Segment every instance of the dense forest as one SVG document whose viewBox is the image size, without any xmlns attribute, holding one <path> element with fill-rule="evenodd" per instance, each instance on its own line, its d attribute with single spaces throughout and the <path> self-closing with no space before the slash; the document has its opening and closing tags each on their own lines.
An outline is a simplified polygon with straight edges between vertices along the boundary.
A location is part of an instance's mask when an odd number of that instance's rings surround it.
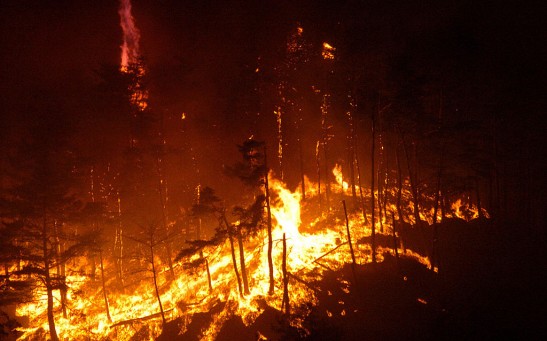
<svg viewBox="0 0 547 341">
<path fill-rule="evenodd" d="M 546 243 L 543 166 L 544 33 L 536 5 L 461 1 L 410 3 L 403 1 L 288 2 L 216 1 L 182 4 L 171 1 L 155 3 L 122 1 L 100 2 L 93 9 L 82 2 L 53 4 L 9 2 L 2 6 L 2 122 L 0 129 L 0 336 L 9 339 L 159 339 L 273 339 L 318 340 L 478 338 L 504 336 L 531 337 L 546 330 L 540 325 L 546 304 L 542 292 Z"/>
</svg>

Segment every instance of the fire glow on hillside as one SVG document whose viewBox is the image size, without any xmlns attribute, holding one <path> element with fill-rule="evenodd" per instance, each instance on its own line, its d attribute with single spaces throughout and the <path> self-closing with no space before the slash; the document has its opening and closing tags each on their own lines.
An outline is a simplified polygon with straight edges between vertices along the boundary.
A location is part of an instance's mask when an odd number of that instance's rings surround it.
<svg viewBox="0 0 547 341">
<path fill-rule="evenodd" d="M 532 146 L 537 146 L 535 121 L 516 118 L 519 111 L 496 101 L 526 82 L 501 81 L 494 72 L 514 64 L 512 52 L 496 65 L 488 49 L 502 45 L 494 32 L 499 25 L 460 17 L 476 5 L 430 3 L 428 10 L 406 1 L 395 4 L 368 2 L 289 3 L 244 1 L 233 6 L 220 1 L 192 2 L 166 1 L 164 5 L 117 0 L 86 18 L 83 0 L 69 9 L 51 5 L 32 30 L 13 33 L 19 38 L 36 35 L 51 38 L 76 23 L 84 25 L 63 39 L 76 56 L 73 40 L 93 25 L 93 42 L 110 51 L 107 57 L 82 49 L 86 61 L 75 67 L 71 53 L 47 52 L 6 96 L 14 123 L 0 133 L 0 302 L 0 339 L 19 340 L 220 340 L 253 340 L 380 339 L 441 339 L 492 336 L 491 329 L 512 320 L 510 306 L 522 313 L 513 326 L 516 336 L 535 315 L 537 288 L 519 301 L 520 278 L 509 278 L 515 272 L 539 287 L 536 268 L 516 257 L 539 259 L 545 239 L 539 202 Z M 56 58 L 70 76 L 53 74 L 57 68 L 45 57 Z M 94 23 L 100 14 L 110 13 L 110 26 Z M 483 310 L 488 312 L 464 322 L 467 313 Z M 50 24 L 66 15 L 67 26 Z M 38 66 L 52 65 L 51 72 L 33 70 Z M 24 39 L 14 39 L 10 47 L 19 46 Z M 11 14 L 25 6 L 14 5 Z M 12 55 L 26 55 L 23 48 Z M 44 48 L 39 43 L 28 51 Z"/>
<path fill-rule="evenodd" d="M 339 199 L 348 197 L 349 186 L 342 180 L 340 167 L 336 166 L 333 171 L 339 182 L 331 187 L 336 199 L 332 200 L 333 206 L 330 213 L 317 214 L 317 198 L 313 196 L 317 185 L 307 179 L 308 197 L 307 202 L 301 203 L 302 193 L 297 190 L 293 192 L 271 174 L 269 180 L 272 197 L 274 256 L 276 286 L 274 295 L 268 295 L 267 237 L 263 231 L 245 243 L 245 261 L 250 280 L 250 295 L 239 296 L 232 268 L 228 241 L 204 250 L 203 256 L 208 260 L 214 290 L 209 293 L 205 271 L 194 273 L 185 270 L 181 263 L 175 264 L 175 280 L 169 279 L 169 267 L 156 257 L 153 261 L 159 269 L 159 286 L 163 310 L 168 320 L 179 318 L 189 324 L 194 313 L 207 311 L 220 302 L 226 302 L 225 309 L 215 316 L 215 320 L 203 334 L 203 340 L 214 340 L 224 321 L 234 315 L 240 315 L 246 324 L 251 324 L 264 308 L 261 302 L 266 302 L 268 306 L 282 311 L 282 242 L 284 234 L 287 241 L 287 270 L 290 275 L 288 292 L 290 305 L 298 312 L 291 316 L 291 323 L 298 327 L 301 320 L 306 317 L 305 307 L 315 302 L 314 292 L 306 284 L 319 280 L 324 269 L 335 270 L 352 261 L 350 253 L 341 203 Z M 90 273 L 91 265 L 84 256 L 75 260 L 71 267 L 74 271 L 66 276 L 69 303 L 67 317 L 57 316 L 55 321 L 60 339 L 83 339 L 100 340 L 106 337 L 121 340 L 130 340 L 135 334 L 146 335 L 143 339 L 152 340 L 162 332 L 162 325 L 158 303 L 150 276 L 145 274 L 127 274 L 127 287 L 121 292 L 108 292 L 108 304 L 112 323 L 108 321 L 104 305 L 102 288 L 94 278 L 100 278 L 99 269 L 95 269 L 96 273 Z M 30 327 L 19 329 L 24 332 L 20 339 L 33 339 L 37 337 L 46 337 L 48 330 L 47 303 L 43 298 L 45 293 L 36 289 L 34 302 L 17 306 L 17 315 L 28 319 Z M 358 212 L 349 215 L 349 225 L 358 263 L 371 262 L 371 244 L 357 241 L 371 234 L 370 226 L 364 223 L 363 216 Z M 430 259 L 409 249 L 403 250 L 399 238 L 398 252 L 404 257 L 410 257 L 431 268 Z M 388 218 L 381 222 L 376 220 L 376 229 L 384 234 L 388 236 L 392 233 L 392 223 Z M 393 252 L 388 246 L 380 246 L 376 251 L 381 262 L 383 252 Z M 469 215 L 457 210 L 445 215 L 464 218 Z M 112 272 L 113 265 L 105 261 L 104 266 L 106 273 Z M 432 221 L 431 215 L 422 211 L 422 218 Z M 55 310 L 60 309 L 60 297 L 56 296 Z M 473 216 L 479 216 L 476 207 L 471 207 Z M 410 193 L 406 190 L 404 196 L 408 205 Z M 181 325 L 180 334 L 184 333 L 186 325 Z M 459 199 L 453 207 L 461 204 Z"/>
</svg>

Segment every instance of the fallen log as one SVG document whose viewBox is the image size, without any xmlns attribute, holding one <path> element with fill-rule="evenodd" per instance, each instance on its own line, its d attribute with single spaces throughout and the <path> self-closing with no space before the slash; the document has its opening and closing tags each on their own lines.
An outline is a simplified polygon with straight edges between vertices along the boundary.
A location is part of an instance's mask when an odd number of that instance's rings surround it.
<svg viewBox="0 0 547 341">
<path fill-rule="evenodd" d="M 110 326 L 110 328 L 113 328 L 119 326 L 126 325 L 143 322 L 148 320 L 156 318 L 160 318 L 163 314 L 160 312 L 154 314 L 142 317 L 126 320 L 115 323 Z M 164 313 L 171 311 L 174 308 L 171 308 L 167 310 L 164 310 Z"/>
<path fill-rule="evenodd" d="M 304 285 L 310 289 L 317 293 L 321 291 L 320 290 L 309 283 L 300 278 L 293 274 L 289 272 L 287 273 L 288 277 L 289 277 Z"/>
</svg>

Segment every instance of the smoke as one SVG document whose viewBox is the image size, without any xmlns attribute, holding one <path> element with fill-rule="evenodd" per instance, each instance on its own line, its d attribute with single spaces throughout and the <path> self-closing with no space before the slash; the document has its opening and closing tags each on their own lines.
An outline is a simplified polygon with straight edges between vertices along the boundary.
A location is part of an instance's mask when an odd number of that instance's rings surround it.
<svg viewBox="0 0 547 341">
<path fill-rule="evenodd" d="M 123 32 L 123 44 L 121 47 L 122 51 L 121 56 L 121 69 L 127 68 L 129 64 L 136 63 L 138 60 L 140 52 L 139 51 L 140 33 L 137 27 L 136 27 L 134 18 L 131 12 L 131 4 L 130 0 L 120 0 L 120 6 L 118 12 L 120 16 L 120 22 Z"/>
</svg>

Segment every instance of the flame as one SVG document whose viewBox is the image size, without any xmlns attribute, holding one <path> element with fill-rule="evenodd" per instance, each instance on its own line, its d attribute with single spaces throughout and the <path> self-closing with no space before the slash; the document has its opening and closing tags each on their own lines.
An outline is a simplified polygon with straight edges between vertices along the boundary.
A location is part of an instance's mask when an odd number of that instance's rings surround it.
<svg viewBox="0 0 547 341">
<path fill-rule="evenodd" d="M 335 57 L 334 52 L 336 49 L 328 43 L 326 42 L 324 42 L 322 47 L 322 55 L 323 59 L 328 60 L 334 60 Z"/>
<path fill-rule="evenodd" d="M 132 7 L 130 0 L 120 0 L 120 6 L 118 12 L 120 16 L 120 22 L 123 32 L 123 43 L 121 47 L 121 66 L 122 70 L 127 69 L 129 65 L 138 62 L 140 55 L 140 33 L 135 23 L 135 20 L 131 12 Z"/>
<path fill-rule="evenodd" d="M 243 255 L 249 279 L 250 293 L 241 298 L 237 288 L 237 281 L 232 270 L 231 246 L 228 240 L 204 249 L 203 256 L 195 255 L 194 260 L 207 259 L 214 291 L 209 291 L 207 277 L 201 273 L 184 269 L 182 264 L 175 264 L 175 279 L 169 277 L 170 268 L 157 256 L 151 260 L 157 269 L 158 291 L 167 320 L 180 319 L 180 334 L 184 333 L 195 313 L 219 311 L 213 314 L 213 321 L 201 336 L 201 340 L 214 340 L 226 320 L 235 315 L 240 316 L 245 325 L 252 324 L 265 308 L 263 302 L 277 310 L 282 310 L 282 238 L 286 236 L 287 252 L 287 271 L 291 276 L 289 298 L 291 305 L 299 307 L 299 316 L 291 316 L 290 324 L 301 329 L 303 320 L 318 298 L 308 283 L 320 281 L 325 269 L 338 270 L 352 261 L 349 249 L 349 242 L 344 219 L 334 210 L 334 218 L 328 221 L 313 202 L 320 196 L 319 185 L 305 176 L 306 202 L 302 202 L 301 185 L 293 191 L 271 173 L 268 177 L 271 199 L 274 274 L 276 283 L 275 294 L 269 295 L 268 235 L 263 231 L 245 241 Z M 106 281 L 103 289 L 99 271 L 86 256 L 71 261 L 66 279 L 67 288 L 67 313 L 65 318 L 60 313 L 62 300 L 59 290 L 54 290 L 55 323 L 60 339 L 67 340 L 87 339 L 92 340 L 133 340 L 139 334 L 139 339 L 153 340 L 161 334 L 162 324 L 159 318 L 160 307 L 150 272 L 150 262 L 134 260 L 134 267 L 142 271 L 126 274 L 125 287 L 121 289 L 114 281 L 115 263 L 105 259 L 104 264 Z M 17 315 L 28 318 L 28 327 L 19 328 L 21 340 L 45 339 L 49 330 L 47 315 L 47 294 L 42 286 L 34 288 L 33 301 L 17 305 Z M 120 70 L 128 73 L 130 66 L 139 64 L 140 52 L 140 34 L 131 11 L 131 0 L 120 0 L 119 14 L 123 35 Z M 357 242 L 371 236 L 371 226 L 366 223 L 362 213 L 349 211 L 348 216 L 348 227 L 352 237 L 358 264 L 370 262 L 373 250 L 368 242 Z M 452 203 L 450 212 L 444 212 L 444 216 L 469 220 L 479 217 L 479 209 L 458 199 Z M 337 183 L 330 189 L 341 199 L 351 195 L 340 164 L 331 169 Z M 412 192 L 407 178 L 402 186 L 403 215 L 414 225 Z M 132 102 L 141 111 L 147 108 L 147 93 L 139 89 L 139 84 L 134 84 Z M 398 194 L 398 188 L 388 186 L 386 208 L 401 220 L 394 199 Z M 404 257 L 410 257 L 431 269 L 431 263 L 429 258 L 407 248 L 398 252 Z M 295 38 L 302 37 L 303 29 L 297 26 L 296 35 L 288 46 L 289 51 L 296 52 L 305 45 Z M 274 111 L 277 120 L 279 139 L 278 154 L 280 165 L 282 160 L 281 107 Z M 322 47 L 322 58 L 333 61 L 336 49 L 325 41 Z M 330 95 L 324 93 L 322 104 L 322 126 L 327 130 L 326 117 Z M 389 235 L 390 231 L 381 227 L 389 222 L 385 214 L 376 223 L 377 234 Z M 420 207 L 420 219 L 432 223 L 433 209 Z M 377 246 L 377 261 L 383 261 L 383 254 L 393 252 L 389 247 Z M 365 198 L 378 198 L 378 193 L 365 188 L 359 188 Z M 319 147 L 329 138 L 327 134 L 322 141 L 316 141 L 316 157 L 319 161 Z M 342 290 L 349 292 L 350 283 L 341 278 Z M 140 77 L 146 72 L 142 67 L 137 70 Z M 437 221 L 441 221 L 442 215 L 437 211 Z M 188 116 L 183 112 L 180 120 L 185 120 Z M 418 303 L 427 304 L 424 299 L 418 298 Z M 117 213 L 121 213 L 119 197 Z M 423 198 L 423 201 L 431 202 L 433 198 Z M 483 216 L 488 217 L 488 213 L 482 209 Z M 107 303 L 111 320 L 106 313 Z"/>
<path fill-rule="evenodd" d="M 335 177 L 337 183 L 340 187 L 342 192 L 347 192 L 349 188 L 349 184 L 343 180 L 342 166 L 337 164 L 336 164 L 332 171 L 332 172 Z"/>
<path fill-rule="evenodd" d="M 159 291 L 167 320 L 180 319 L 180 333 L 184 333 L 195 313 L 218 311 L 212 315 L 213 321 L 201 336 L 201 340 L 215 340 L 224 322 L 234 315 L 240 316 L 246 325 L 252 324 L 265 308 L 262 302 L 275 309 L 282 310 L 282 238 L 285 233 L 287 246 L 287 270 L 291 275 L 289 294 L 290 305 L 300 307 L 299 316 L 292 316 L 290 321 L 293 326 L 302 328 L 301 324 L 311 306 L 317 304 L 316 293 L 305 284 L 320 280 L 325 269 L 337 270 L 351 261 L 344 219 L 338 216 L 327 224 L 323 216 L 317 213 L 313 205 L 315 185 L 307 178 L 306 202 L 302 202 L 300 186 L 293 192 L 270 172 L 268 177 L 271 199 L 274 273 L 276 286 L 274 295 L 269 295 L 267 250 L 268 236 L 264 231 L 246 241 L 244 254 L 249 280 L 250 294 L 240 298 L 233 272 L 229 241 L 204 249 L 203 256 L 208 260 L 214 291 L 209 293 L 206 276 L 186 270 L 179 264 L 175 266 L 176 279 L 169 279 L 169 269 L 159 258 L 153 259 L 159 270 L 157 275 Z M 107 339 L 126 340 L 135 339 L 135 334 L 146 335 L 138 339 L 152 340 L 161 334 L 162 325 L 158 315 L 160 311 L 151 276 L 140 274 L 127 274 L 125 290 L 117 289 L 113 279 L 106 280 L 109 309 L 112 321 L 108 320 L 105 310 L 102 285 L 92 277 L 100 278 L 98 269 L 94 275 L 89 259 L 83 257 L 74 261 L 73 270 L 67 277 L 68 293 L 67 317 L 63 318 L 60 313 L 60 294 L 55 291 L 56 328 L 61 339 L 79 339 L 102 340 Z M 28 318 L 30 327 L 20 328 L 22 341 L 45 337 L 48 330 L 46 294 L 43 289 L 35 289 L 33 302 L 18 305 L 17 314 Z M 370 263 L 372 250 L 368 243 L 358 241 L 370 236 L 371 230 L 360 212 L 348 212 L 349 225 L 358 264 Z M 339 186 L 333 186 L 333 192 L 341 198 L 348 195 L 348 187 L 343 180 L 342 168 L 337 164 L 332 171 Z M 405 252 L 398 250 L 401 257 L 411 257 L 431 269 L 429 258 L 406 248 Z M 402 192 L 405 204 L 405 212 L 411 212 L 411 195 L 406 182 Z M 105 259 L 104 266 L 107 278 L 114 278 L 115 264 Z M 383 254 L 394 252 L 390 247 L 377 246 L 378 262 L 384 261 Z M 456 200 L 453 205 L 454 214 L 462 209 L 462 200 Z M 349 291 L 351 287 L 348 281 L 341 279 L 342 290 Z M 391 229 L 380 230 L 378 225 L 377 234 L 391 234 Z M 423 210 L 422 215 L 430 221 L 432 212 Z M 388 195 L 396 195 L 397 189 L 390 189 Z M 388 208 L 396 212 L 394 204 L 389 203 Z M 364 194 L 370 198 L 370 192 L 363 188 Z M 149 269 L 145 263 L 141 263 L 140 268 Z M 418 299 L 421 304 L 428 304 L 424 299 Z"/>
<path fill-rule="evenodd" d="M 121 57 L 120 70 L 126 73 L 131 72 L 135 72 L 135 83 L 130 86 L 131 96 L 130 101 L 141 112 L 145 110 L 148 106 L 148 92 L 142 88 L 142 78 L 146 72 L 141 62 L 140 45 L 140 32 L 136 26 L 134 18 L 131 11 L 132 7 L 130 0 L 120 0 L 120 6 L 118 12 L 120 16 L 120 23 L 123 33 L 123 43 L 121 47 Z M 132 146 L 139 141 L 132 141 Z"/>
</svg>

